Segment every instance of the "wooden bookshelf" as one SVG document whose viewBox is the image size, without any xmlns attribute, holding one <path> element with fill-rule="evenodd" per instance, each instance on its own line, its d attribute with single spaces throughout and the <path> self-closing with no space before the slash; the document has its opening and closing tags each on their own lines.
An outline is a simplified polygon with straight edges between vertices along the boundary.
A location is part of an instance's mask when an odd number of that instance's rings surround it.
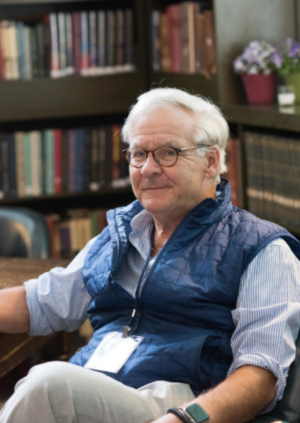
<svg viewBox="0 0 300 423">
<path fill-rule="evenodd" d="M 110 114 L 127 113 L 130 106 L 134 103 L 142 85 L 139 72 L 133 73 L 123 73 L 111 75 L 106 75 L 94 77 L 69 77 L 57 79 L 45 78 L 34 79 L 27 81 L 6 81 L 0 82 L 0 103 L 0 123 L 8 122 L 55 118 L 59 119 L 68 117 Z"/>
<path fill-rule="evenodd" d="M 279 108 L 277 104 L 255 106 L 243 104 L 225 104 L 222 108 L 227 120 L 233 123 L 258 127 L 299 132 L 300 130 L 300 104 L 292 107 Z"/>
</svg>

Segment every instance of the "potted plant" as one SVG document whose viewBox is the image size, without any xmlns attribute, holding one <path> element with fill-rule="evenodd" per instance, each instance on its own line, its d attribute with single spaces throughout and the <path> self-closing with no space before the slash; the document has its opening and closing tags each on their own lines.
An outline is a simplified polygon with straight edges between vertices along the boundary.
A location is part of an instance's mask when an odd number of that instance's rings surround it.
<svg viewBox="0 0 300 423">
<path fill-rule="evenodd" d="M 233 64 L 235 72 L 241 75 L 247 99 L 250 104 L 264 104 L 273 102 L 275 91 L 275 77 L 274 68 L 270 58 L 273 54 L 275 50 L 272 45 L 264 41 L 251 41 L 246 47 L 241 55 L 236 58 Z"/>
<path fill-rule="evenodd" d="M 286 85 L 293 85 L 295 90 L 296 98 L 296 102 L 300 103 L 300 43 L 295 41 L 291 38 L 287 38 L 287 39 L 276 46 L 274 52 L 271 57 L 271 61 L 274 69 L 281 75 L 284 77 Z"/>
</svg>

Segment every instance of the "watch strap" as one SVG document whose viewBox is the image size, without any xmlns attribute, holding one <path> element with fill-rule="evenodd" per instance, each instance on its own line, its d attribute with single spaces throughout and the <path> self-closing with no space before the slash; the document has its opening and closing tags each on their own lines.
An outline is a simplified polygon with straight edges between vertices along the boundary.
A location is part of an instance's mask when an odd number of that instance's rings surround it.
<svg viewBox="0 0 300 423">
<path fill-rule="evenodd" d="M 185 410 L 174 408 L 169 408 L 167 411 L 167 413 L 171 413 L 175 415 L 179 418 L 180 418 L 183 423 L 191 423 L 191 419 L 188 417 L 184 411 Z"/>
</svg>

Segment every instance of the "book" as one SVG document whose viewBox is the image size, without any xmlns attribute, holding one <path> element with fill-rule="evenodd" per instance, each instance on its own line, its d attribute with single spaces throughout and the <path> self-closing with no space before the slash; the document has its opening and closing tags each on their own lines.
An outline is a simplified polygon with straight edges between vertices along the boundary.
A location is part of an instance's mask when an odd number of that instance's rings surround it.
<svg viewBox="0 0 300 423">
<path fill-rule="evenodd" d="M 178 73 L 182 73 L 184 69 L 183 62 L 183 23 L 182 4 L 170 5 L 166 10 L 167 15 L 168 19 L 168 36 L 169 40 L 170 60 L 170 72 Z"/>
<path fill-rule="evenodd" d="M 135 69 L 134 62 L 135 58 L 134 37 L 134 28 L 133 13 L 131 9 L 127 8 L 125 10 L 124 26 L 125 38 L 124 53 L 124 57 L 125 63 L 123 67 L 123 70 L 129 72 L 134 70 Z"/>
<path fill-rule="evenodd" d="M 20 79 L 25 80 L 26 78 L 26 66 L 25 45 L 25 32 L 24 23 L 20 22 L 17 23 L 18 53 L 18 63 L 19 73 Z"/>
<path fill-rule="evenodd" d="M 89 16 L 88 14 L 89 22 L 89 47 L 90 45 L 89 54 L 89 68 L 93 71 L 90 73 L 96 75 L 97 61 L 98 63 L 97 54 L 97 15 L 95 11 L 89 11 Z"/>
<path fill-rule="evenodd" d="M 27 131 L 23 134 L 24 154 L 24 163 L 25 183 L 25 195 L 28 196 L 32 196 L 33 192 L 32 185 L 32 172 L 31 165 L 32 167 L 31 160 L 31 148 L 30 135 Z"/>
<path fill-rule="evenodd" d="M 183 69 L 185 73 L 195 73 L 196 69 L 195 62 L 195 26 L 196 4 L 193 2 L 188 1 L 182 3 L 182 10 L 183 44 Z"/>
<path fill-rule="evenodd" d="M 98 72 L 104 72 L 104 68 L 106 65 L 106 22 L 105 11 L 101 10 L 100 9 L 97 13 L 97 44 L 98 52 L 97 56 L 98 60 Z"/>
<path fill-rule="evenodd" d="M 28 80 L 32 78 L 33 76 L 32 68 L 31 53 L 31 44 L 30 37 L 31 39 L 30 31 L 30 27 L 26 26 L 24 28 L 24 46 L 25 66 L 25 79 Z"/>
<path fill-rule="evenodd" d="M 122 71 L 123 69 L 124 62 L 125 42 L 125 36 L 124 15 L 124 11 L 121 9 L 117 9 L 116 12 L 116 32 L 115 36 L 116 42 L 116 52 L 115 50 L 116 57 L 115 61 L 116 65 L 116 70 L 118 71 Z"/>
<path fill-rule="evenodd" d="M 50 24 L 51 46 L 51 69 L 50 74 L 52 78 L 57 78 L 61 76 L 60 69 L 59 43 L 58 38 L 58 29 L 57 16 L 55 13 L 51 13 L 50 16 Z"/>
<path fill-rule="evenodd" d="M 73 60 L 73 35 L 72 20 L 71 13 L 65 13 L 65 17 L 66 37 L 65 35 L 66 41 L 66 72 L 65 70 L 66 75 L 71 75 L 75 73 L 75 70 Z"/>
<path fill-rule="evenodd" d="M 25 196 L 25 173 L 24 152 L 24 144 L 23 139 L 24 135 L 23 132 L 16 132 L 15 134 L 16 156 L 16 167 L 17 189 L 17 196 L 21 198 Z"/>
<path fill-rule="evenodd" d="M 32 131 L 29 133 L 30 145 L 30 150 L 31 172 L 31 194 L 34 196 L 40 196 L 42 193 L 42 181 L 41 158 L 41 133 L 38 131 Z"/>
<path fill-rule="evenodd" d="M 88 15 L 86 11 L 82 11 L 81 14 L 81 75 L 85 76 L 85 72 L 89 67 L 89 45 L 88 24 Z"/>
<path fill-rule="evenodd" d="M 95 191 L 99 190 L 100 186 L 99 177 L 100 179 L 99 172 L 99 160 L 100 156 L 99 151 L 99 146 L 98 129 L 94 127 L 91 131 L 91 175 L 89 184 L 89 188 L 91 191 Z"/>
<path fill-rule="evenodd" d="M 31 64 L 32 78 L 36 78 L 40 76 L 39 68 L 38 49 L 38 38 L 37 29 L 34 25 L 29 27 L 30 39 L 30 54 Z"/>
<path fill-rule="evenodd" d="M 4 51 L 4 47 L 3 42 L 4 44 L 3 35 L 2 23 L 0 20 L 0 78 L 2 81 L 5 80 L 5 66 Z"/>
<path fill-rule="evenodd" d="M 161 70 L 164 72 L 169 72 L 170 70 L 170 53 L 169 49 L 168 28 L 168 17 L 166 13 L 161 13 L 160 16 L 160 31 L 161 53 Z"/>
<path fill-rule="evenodd" d="M 10 133 L 8 134 L 7 135 L 7 145 L 8 167 L 8 193 L 10 197 L 16 197 L 17 195 L 17 189 L 16 168 L 16 157 L 15 138 L 14 134 Z"/>
<path fill-rule="evenodd" d="M 72 40 L 73 54 L 73 58 L 74 72 L 78 75 L 80 74 L 81 66 L 81 17 L 80 12 L 74 12 L 71 14 L 72 22 Z"/>
<path fill-rule="evenodd" d="M 160 22 L 160 12 L 157 10 L 153 10 L 155 11 L 152 11 L 151 25 L 151 29 L 152 51 L 152 69 L 157 72 L 161 71 L 160 70 L 160 47 L 161 49 L 160 42 L 159 24 Z"/>
<path fill-rule="evenodd" d="M 55 190 L 54 189 L 54 136 L 52 128 L 44 131 L 44 138 L 43 138 L 45 145 L 45 159 L 46 157 L 45 164 L 45 194 L 50 195 L 54 194 Z"/>
<path fill-rule="evenodd" d="M 61 164 L 62 160 L 62 132 L 60 129 L 56 129 L 53 131 L 54 145 L 54 192 L 57 193 L 61 193 L 62 191 L 62 168 Z"/>
</svg>

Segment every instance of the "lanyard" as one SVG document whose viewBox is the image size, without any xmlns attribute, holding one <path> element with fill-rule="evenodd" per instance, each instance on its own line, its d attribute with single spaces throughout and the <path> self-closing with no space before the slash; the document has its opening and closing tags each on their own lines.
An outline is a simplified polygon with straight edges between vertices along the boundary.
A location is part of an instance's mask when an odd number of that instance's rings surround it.
<svg viewBox="0 0 300 423">
<path fill-rule="evenodd" d="M 128 333 L 131 329 L 134 317 L 135 317 L 136 312 L 139 307 L 140 303 L 140 296 L 141 286 L 145 272 L 149 263 L 154 243 L 154 239 L 155 227 L 154 225 L 151 235 L 150 248 L 147 256 L 137 285 L 136 292 L 136 296 L 134 308 L 131 315 L 128 325 L 123 327 L 123 338 L 127 338 L 129 334 Z"/>
</svg>

